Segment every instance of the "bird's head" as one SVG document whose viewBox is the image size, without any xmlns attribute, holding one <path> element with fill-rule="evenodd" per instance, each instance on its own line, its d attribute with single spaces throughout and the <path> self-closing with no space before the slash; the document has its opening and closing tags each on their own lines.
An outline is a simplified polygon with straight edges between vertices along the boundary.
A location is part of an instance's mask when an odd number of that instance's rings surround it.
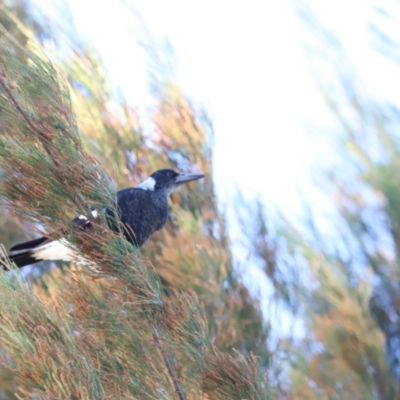
<svg viewBox="0 0 400 400">
<path fill-rule="evenodd" d="M 202 174 L 187 174 L 179 173 L 171 169 L 162 169 L 155 172 L 148 178 L 136 187 L 146 190 L 157 190 L 164 189 L 171 192 L 182 184 L 185 183 L 203 178 L 205 176 Z"/>
</svg>

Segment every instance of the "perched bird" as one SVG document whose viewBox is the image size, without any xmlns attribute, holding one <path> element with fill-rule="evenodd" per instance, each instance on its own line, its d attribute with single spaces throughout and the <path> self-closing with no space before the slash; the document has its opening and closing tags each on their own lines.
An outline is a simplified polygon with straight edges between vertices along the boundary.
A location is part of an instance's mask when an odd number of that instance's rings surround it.
<svg viewBox="0 0 400 400">
<path fill-rule="evenodd" d="M 168 198 L 172 191 L 182 184 L 203 178 L 204 174 L 181 174 L 169 169 L 163 169 L 155 172 L 144 181 L 134 188 L 127 188 L 117 192 L 117 208 L 121 222 L 126 228 L 125 235 L 128 240 L 138 247 L 142 246 L 155 231 L 159 230 L 165 225 L 168 215 Z M 52 260 L 75 261 L 79 259 L 78 255 L 70 246 L 66 245 L 65 239 L 53 240 L 43 237 L 15 245 L 10 250 L 9 258 L 20 268 L 45 260 Z M 85 215 L 80 215 L 73 220 L 73 225 L 89 230 L 92 226 L 90 221 Z M 93 209 L 92 214 L 96 219 L 99 213 Z M 112 217 L 112 212 L 107 209 L 106 213 Z"/>
</svg>

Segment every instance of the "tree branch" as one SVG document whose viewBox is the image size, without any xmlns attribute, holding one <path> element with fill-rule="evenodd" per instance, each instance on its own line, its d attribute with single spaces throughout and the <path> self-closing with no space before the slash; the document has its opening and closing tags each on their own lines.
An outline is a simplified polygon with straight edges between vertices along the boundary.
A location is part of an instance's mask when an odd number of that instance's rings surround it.
<svg viewBox="0 0 400 400">
<path fill-rule="evenodd" d="M 42 139 L 42 132 L 33 124 L 32 120 L 26 113 L 15 98 L 12 92 L 8 86 L 4 78 L 4 74 L 0 73 L 0 84 L 3 89 L 15 108 L 21 115 L 26 122 L 30 129 L 35 133 L 36 133 L 42 144 L 44 148 L 49 155 L 51 159 L 58 168 L 59 164 L 56 159 L 52 155 L 51 149 L 48 146 Z"/>
<path fill-rule="evenodd" d="M 179 398 L 179 400 L 186 400 L 186 398 L 181 388 L 178 380 L 175 374 L 171 364 L 169 360 L 157 331 L 156 327 L 151 322 L 151 327 L 153 331 L 153 336 L 156 343 L 162 355 L 171 379 L 172 379 L 175 389 L 176 392 Z"/>
</svg>

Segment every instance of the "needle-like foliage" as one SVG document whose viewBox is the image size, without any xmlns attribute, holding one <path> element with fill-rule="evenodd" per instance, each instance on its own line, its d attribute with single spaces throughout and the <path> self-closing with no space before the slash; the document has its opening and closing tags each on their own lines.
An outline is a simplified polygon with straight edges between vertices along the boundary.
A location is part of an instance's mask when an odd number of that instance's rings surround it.
<svg viewBox="0 0 400 400">
<path fill-rule="evenodd" d="M 104 218 L 93 222 L 94 228 L 90 233 L 72 228 L 69 222 L 71 217 L 88 211 L 92 206 L 100 211 L 105 207 L 114 208 L 115 194 L 110 179 L 104 174 L 95 159 L 87 154 L 82 144 L 70 103 L 69 89 L 50 61 L 38 51 L 28 51 L 21 46 L 2 28 L 0 34 L 0 192 L 12 213 L 41 227 L 52 238 L 68 235 L 69 240 L 86 258 L 90 265 L 81 272 L 74 273 L 53 302 L 44 302 L 21 280 L 13 279 L 4 272 L 0 278 L 0 355 L 2 364 L 15 375 L 15 393 L 25 398 L 112 399 L 120 398 L 143 399 L 245 399 L 266 399 L 269 391 L 260 374 L 256 357 L 246 357 L 238 353 L 226 354 L 211 347 L 204 310 L 194 294 L 171 292 L 171 299 L 164 295 L 158 275 L 149 261 L 145 261 L 122 235 L 111 231 Z"/>
</svg>

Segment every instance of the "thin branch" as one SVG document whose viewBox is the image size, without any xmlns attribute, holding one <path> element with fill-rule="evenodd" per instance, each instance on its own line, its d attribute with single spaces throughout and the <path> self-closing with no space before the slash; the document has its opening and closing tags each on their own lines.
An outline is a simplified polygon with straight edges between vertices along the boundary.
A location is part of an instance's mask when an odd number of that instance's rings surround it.
<svg viewBox="0 0 400 400">
<path fill-rule="evenodd" d="M 17 101 L 14 97 L 12 92 L 9 88 L 5 81 L 4 76 L 4 74 L 0 73 L 0 84 L 3 88 L 16 109 L 22 116 L 26 121 L 28 125 L 32 130 L 34 132 L 35 132 L 40 135 L 40 132 L 38 132 L 36 127 L 33 124 L 30 117 L 29 117 L 21 107 Z"/>
<path fill-rule="evenodd" d="M 162 343 L 157 331 L 156 327 L 151 322 L 151 326 L 153 331 L 153 336 L 156 343 L 163 357 L 169 374 L 171 379 L 172 379 L 176 392 L 177 393 L 180 400 L 186 400 L 186 398 L 180 386 L 178 379 L 175 374 L 171 364 L 165 351 Z"/>
<path fill-rule="evenodd" d="M 18 102 L 15 98 L 12 92 L 8 86 L 4 78 L 4 74 L 0 73 L 0 84 L 3 88 L 16 110 L 20 113 L 32 131 L 37 134 L 43 146 L 56 166 L 59 167 L 59 164 L 56 159 L 52 156 L 52 152 L 48 145 L 43 141 L 42 136 L 43 136 L 41 131 L 37 129 L 37 128 L 33 123 L 31 118 L 27 115 Z"/>
</svg>

